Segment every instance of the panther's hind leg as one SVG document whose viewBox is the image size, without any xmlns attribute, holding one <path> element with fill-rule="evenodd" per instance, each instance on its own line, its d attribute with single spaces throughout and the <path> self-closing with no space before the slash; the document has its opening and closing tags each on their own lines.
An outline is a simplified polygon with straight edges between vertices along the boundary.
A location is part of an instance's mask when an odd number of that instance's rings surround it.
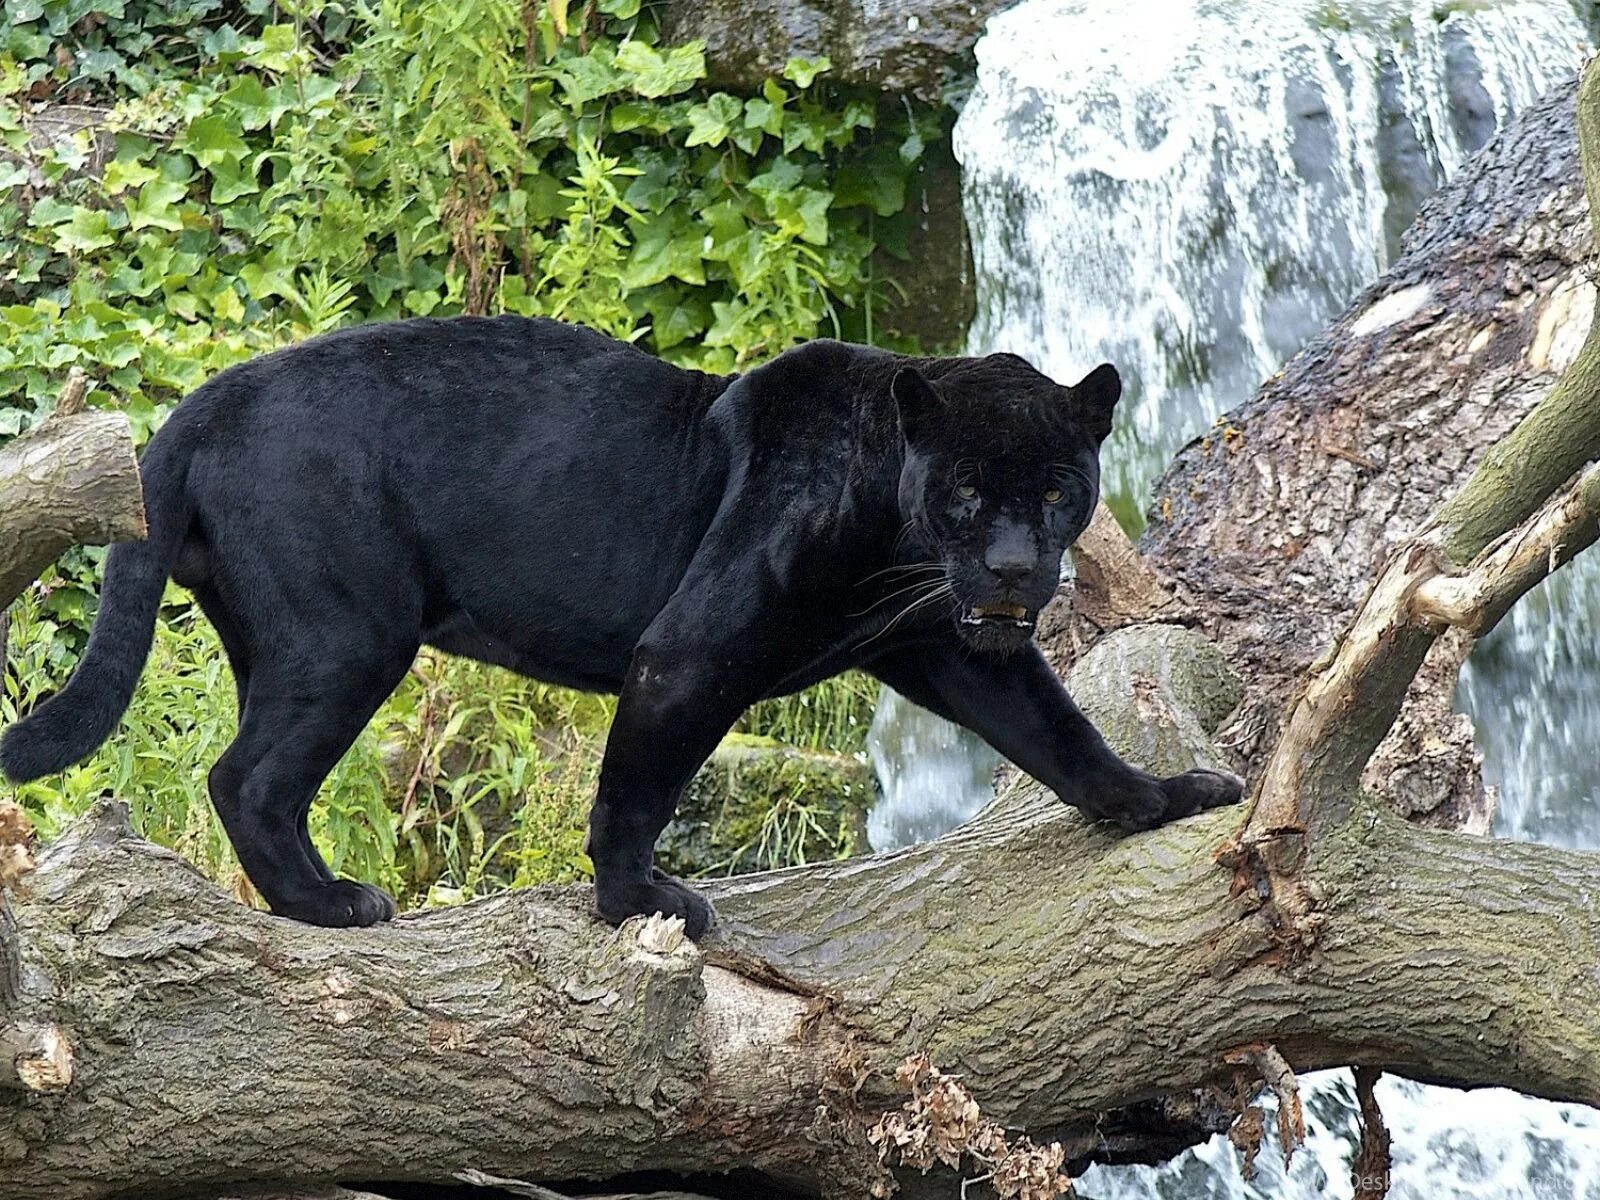
<svg viewBox="0 0 1600 1200">
<path fill-rule="evenodd" d="M 235 682 L 239 720 L 242 724 L 248 700 L 252 663 L 249 647 L 242 624 L 228 608 L 220 592 L 214 587 L 202 585 L 193 589 L 202 610 L 217 631 L 229 661 Z M 314 868 L 323 879 L 332 882 L 335 877 L 312 841 L 303 818 L 300 823 L 303 850 Z"/>
<path fill-rule="evenodd" d="M 393 901 L 377 887 L 331 877 L 308 841 L 305 818 L 318 787 L 406 671 L 415 648 L 388 655 L 381 664 L 343 665 L 337 674 L 292 672 L 254 665 L 238 737 L 212 770 L 212 797 L 245 872 L 274 913 L 323 926 L 362 926 L 388 919 L 395 913 Z"/>
</svg>

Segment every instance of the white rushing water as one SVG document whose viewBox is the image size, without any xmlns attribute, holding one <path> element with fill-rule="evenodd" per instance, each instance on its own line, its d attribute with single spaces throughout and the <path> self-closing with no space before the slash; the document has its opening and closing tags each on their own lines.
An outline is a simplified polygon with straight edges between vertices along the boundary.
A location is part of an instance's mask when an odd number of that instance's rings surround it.
<svg viewBox="0 0 1600 1200">
<path fill-rule="evenodd" d="M 1106 489 L 1142 506 L 1144 486 L 1177 447 L 1252 391 L 1382 271 L 1421 198 L 1485 141 L 1496 125 L 1579 64 L 1587 32 L 1567 0 L 1450 3 L 1379 0 L 1147 0 L 1135 5 L 1086 0 L 1030 0 L 992 19 L 977 48 L 978 80 L 954 130 L 971 227 L 979 300 L 969 351 L 1013 350 L 1066 382 L 1108 359 L 1122 368 L 1129 394 L 1105 458 Z"/>
<path fill-rule="evenodd" d="M 1084 0 L 1028 0 L 992 20 L 978 47 L 978 83 L 955 128 L 979 288 L 969 351 L 1014 350 L 1064 382 L 1109 359 L 1123 371 L 1128 398 L 1105 456 L 1106 493 L 1125 520 L 1142 511 L 1150 481 L 1177 449 L 1250 393 L 1387 266 L 1419 203 L 1517 110 L 1579 65 L 1590 41 L 1587 26 L 1566 0 L 1403 2 L 1396 0 L 1149 0 L 1137 5 Z M 1462 682 L 1461 702 L 1478 720 L 1488 779 L 1501 788 L 1500 835 L 1600 849 L 1600 665 L 1583 604 L 1600 586 L 1600 563 L 1546 583 L 1480 649 Z M 1385 1078 L 1378 1093 L 1394 1136 L 1392 1198 L 1600 1199 L 1600 1115 L 1492 1089 L 1466 1093 Z M 1095 1168 L 1079 1182 L 1080 1193 L 1105 1200 L 1349 1196 L 1356 1121 L 1348 1072 L 1308 1077 L 1308 1142 L 1288 1173 L 1264 1151 L 1254 1183 L 1241 1180 L 1237 1153 L 1220 1137 L 1160 1168 Z M 878 848 L 932 836 L 966 819 L 988 799 L 993 756 L 973 738 L 888 695 L 873 726 L 873 755 L 886 795 L 869 828 Z"/>
</svg>

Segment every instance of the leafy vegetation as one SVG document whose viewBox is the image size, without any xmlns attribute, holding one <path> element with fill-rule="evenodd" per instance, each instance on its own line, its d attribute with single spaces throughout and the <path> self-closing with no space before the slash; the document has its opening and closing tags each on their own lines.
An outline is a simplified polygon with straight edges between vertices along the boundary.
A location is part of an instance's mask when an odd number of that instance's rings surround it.
<svg viewBox="0 0 1600 1200">
<path fill-rule="evenodd" d="M 395 0 L 5 0 L 0 49 L 0 440 L 24 431 L 48 413 L 68 366 L 83 365 L 97 385 L 90 402 L 122 409 L 142 442 L 179 398 L 218 370 L 274 347 L 355 321 L 468 312 L 541 314 L 586 323 L 682 364 L 725 373 L 821 333 L 870 340 L 879 292 L 870 266 L 874 247 L 904 245 L 906 180 L 928 143 L 943 134 L 939 115 L 830 86 L 827 60 L 795 60 L 751 97 L 707 88 L 701 46 L 663 46 L 641 0 L 474 0 L 410 6 Z M 610 704 L 426 654 L 325 788 L 316 834 L 338 869 L 439 901 L 507 884 L 570 878 L 586 870 L 580 838 Z M 232 690 L 210 628 L 174 590 L 128 727 L 97 758 L 23 795 L 48 830 L 102 790 L 134 798 L 141 827 L 225 878 L 236 872 L 205 797 L 202 771 L 233 733 Z M 10 719 L 67 674 L 92 616 L 98 551 L 77 551 L 16 612 L 0 719 Z M 748 731 L 809 747 L 860 749 L 873 689 L 850 679 L 752 713 Z"/>
</svg>

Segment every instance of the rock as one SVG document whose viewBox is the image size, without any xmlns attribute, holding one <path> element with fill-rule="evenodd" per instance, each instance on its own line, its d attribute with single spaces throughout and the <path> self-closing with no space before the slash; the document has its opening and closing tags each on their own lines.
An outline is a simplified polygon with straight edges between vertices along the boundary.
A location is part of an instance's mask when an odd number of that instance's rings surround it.
<svg viewBox="0 0 1600 1200">
<path fill-rule="evenodd" d="M 750 90 L 781 71 L 790 57 L 814 58 L 826 54 L 833 64 L 827 78 L 839 83 L 907 93 L 928 100 L 939 99 L 947 81 L 965 68 L 967 59 L 988 17 L 1013 0 L 825 0 L 673 0 L 662 13 L 662 31 L 666 42 L 705 41 L 709 79 L 713 84 Z"/>
<path fill-rule="evenodd" d="M 885 337 L 913 339 L 921 353 L 962 354 L 975 309 L 976 293 L 971 247 L 964 216 L 959 169 L 946 138 L 929 147 L 906 187 L 906 212 L 912 222 L 903 258 L 896 257 L 880 244 L 873 257 L 873 271 L 889 285 L 882 288 L 882 309 L 874 318 L 874 341 L 885 345 Z"/>
</svg>

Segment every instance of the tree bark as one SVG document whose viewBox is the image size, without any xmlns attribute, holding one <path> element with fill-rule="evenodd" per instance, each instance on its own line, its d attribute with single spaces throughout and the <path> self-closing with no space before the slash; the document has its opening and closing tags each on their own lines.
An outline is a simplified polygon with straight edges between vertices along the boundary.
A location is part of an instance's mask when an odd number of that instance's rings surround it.
<svg viewBox="0 0 1600 1200">
<path fill-rule="evenodd" d="M 116 413 L 81 410 L 86 381 L 80 371 L 67 385 L 54 413 L 36 428 L 0 448 L 0 609 L 7 605 L 66 549 L 78 544 L 101 544 L 144 537 L 145 529 L 141 485 L 126 418 Z"/>
<path fill-rule="evenodd" d="M 1212 864 L 1211 852 L 1238 818 L 1219 812 L 1134 839 L 1086 825 L 1029 784 L 964 831 L 900 854 L 729 881 L 713 887 L 726 929 L 701 951 L 636 923 L 617 934 L 599 925 L 576 889 L 519 893 L 357 934 L 298 926 L 238 906 L 176 857 L 133 838 L 110 803 L 46 853 L 17 914 L 29 1012 L 44 1010 L 70 1032 L 79 1069 L 77 1086 L 57 1097 L 0 1093 L 0 1153 L 9 1200 L 73 1200 L 270 1180 L 404 1179 L 448 1182 L 468 1168 L 527 1179 L 604 1178 L 635 1168 L 717 1172 L 746 1167 L 808 1189 L 859 1197 L 882 1174 L 861 1133 L 892 1100 L 888 1080 L 903 1057 L 920 1049 L 967 1080 L 1002 1123 L 1093 1144 L 1092 1114 L 1207 1084 L 1231 1085 L 1237 1049 L 1269 1041 L 1299 1070 L 1353 1062 L 1436 1082 L 1505 1086 L 1556 1098 L 1600 1104 L 1600 912 L 1594 855 L 1426 831 L 1366 805 L 1319 841 L 1320 924 L 1314 947 L 1286 954 L 1272 907 Z"/>
<path fill-rule="evenodd" d="M 1257 394 L 1184 450 L 1156 486 L 1142 552 L 1183 603 L 1184 618 L 1217 640 L 1246 681 L 1246 698 L 1218 740 L 1246 774 L 1262 766 L 1304 671 L 1340 636 L 1383 565 L 1576 363 L 1594 313 L 1593 242 L 1575 129 L 1576 79 L 1526 109 L 1424 207 L 1397 263 Z M 1361 786 L 1403 815 L 1441 827 L 1488 830 L 1490 815 L 1469 720 L 1451 711 L 1456 679 L 1474 639 L 1466 630 L 1435 641 L 1390 733 L 1368 763 Z M 1505 495 L 1525 514 L 1576 469 L 1564 455 Z M 1501 450 L 1502 479 L 1516 477 L 1517 457 Z M 1570 443 L 1579 449 L 1593 442 L 1592 429 Z M 1568 386 L 1593 391 L 1574 374 Z"/>
</svg>

